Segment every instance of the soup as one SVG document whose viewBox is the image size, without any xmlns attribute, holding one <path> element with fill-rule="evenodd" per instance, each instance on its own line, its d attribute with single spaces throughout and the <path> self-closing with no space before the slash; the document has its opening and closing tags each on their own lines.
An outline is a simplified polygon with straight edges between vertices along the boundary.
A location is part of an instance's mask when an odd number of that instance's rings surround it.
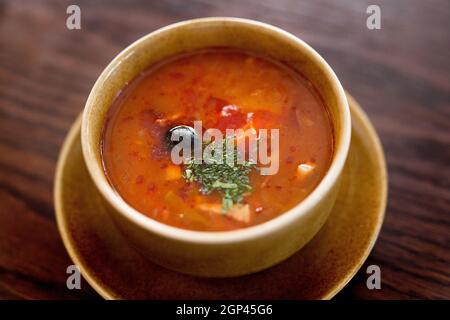
<svg viewBox="0 0 450 320">
<path fill-rule="evenodd" d="M 215 48 L 176 56 L 156 64 L 141 73 L 124 88 L 113 102 L 103 131 L 102 144 L 102 158 L 105 172 L 112 186 L 127 203 L 146 216 L 171 226 L 198 231 L 227 231 L 260 224 L 276 217 L 297 205 L 314 190 L 328 170 L 333 153 L 333 129 L 326 106 L 310 82 L 284 64 L 246 52 L 223 48 Z M 173 144 L 169 143 L 167 136 L 171 129 L 183 126 L 194 127 L 194 121 L 201 121 L 203 129 L 214 128 L 225 133 L 227 129 L 250 129 L 260 133 L 262 129 L 273 130 L 278 128 L 279 138 L 276 152 L 272 141 L 267 144 L 268 153 L 279 162 L 275 174 L 261 175 L 261 163 L 248 162 L 233 169 L 225 163 L 213 165 L 186 161 L 176 165 L 171 156 Z"/>
</svg>

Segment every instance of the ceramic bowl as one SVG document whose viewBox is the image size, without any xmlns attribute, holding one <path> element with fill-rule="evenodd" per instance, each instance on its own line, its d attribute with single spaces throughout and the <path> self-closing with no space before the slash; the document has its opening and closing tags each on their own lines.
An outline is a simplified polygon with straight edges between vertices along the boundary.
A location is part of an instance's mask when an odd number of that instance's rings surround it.
<svg viewBox="0 0 450 320">
<path fill-rule="evenodd" d="M 293 35 L 276 27 L 256 21 L 233 18 L 205 18 L 180 22 L 160 29 L 141 38 L 122 51 L 105 69 L 96 82 L 89 96 L 83 113 L 81 135 L 82 149 L 87 168 L 96 186 L 111 208 L 110 213 L 119 228 L 130 242 L 144 255 L 153 261 L 170 269 L 193 275 L 205 277 L 228 277 L 252 273 L 269 267 L 289 257 L 311 240 L 325 222 L 335 202 L 342 170 L 348 153 L 351 133 L 351 119 L 346 95 L 335 73 L 322 57 L 307 44 Z M 208 47 L 234 47 L 270 57 L 287 64 L 311 81 L 327 105 L 334 128 L 334 153 L 330 167 L 323 179 L 311 194 L 294 208 L 267 222 L 239 230 L 219 232 L 190 231 L 166 225 L 143 215 L 128 205 L 110 185 L 103 169 L 101 155 L 101 136 L 106 117 L 113 100 L 124 86 L 142 71 L 151 65 L 167 57 Z"/>
</svg>

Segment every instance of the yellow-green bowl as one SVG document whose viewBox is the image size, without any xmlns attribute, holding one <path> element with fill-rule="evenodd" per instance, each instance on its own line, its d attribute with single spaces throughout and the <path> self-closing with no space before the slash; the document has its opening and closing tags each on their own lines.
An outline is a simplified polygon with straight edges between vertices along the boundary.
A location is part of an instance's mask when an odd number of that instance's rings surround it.
<svg viewBox="0 0 450 320">
<path fill-rule="evenodd" d="M 189 274 L 206 277 L 228 277 L 252 273 L 269 267 L 287 258 L 305 245 L 319 230 L 325 222 L 335 202 L 342 170 L 349 150 L 351 127 L 350 113 L 345 93 L 335 73 L 322 57 L 307 44 L 293 35 L 276 27 L 256 21 L 233 18 L 204 18 L 177 23 L 160 29 L 141 38 L 122 51 L 105 69 L 96 82 L 89 96 L 83 113 L 81 134 L 83 155 L 89 172 L 97 188 L 111 207 L 110 212 L 116 223 L 130 242 L 151 260 L 167 268 Z M 125 202 L 110 185 L 103 170 L 100 146 L 101 134 L 108 110 L 113 100 L 124 86 L 144 69 L 166 57 L 203 48 L 218 46 L 233 47 L 265 55 L 288 64 L 311 81 L 327 105 L 334 127 L 334 154 L 330 168 L 320 183 L 306 199 L 290 210 L 275 218 L 259 225 L 233 231 L 219 232 L 206 232 L 185 230 L 163 224 L 140 213 Z"/>
</svg>

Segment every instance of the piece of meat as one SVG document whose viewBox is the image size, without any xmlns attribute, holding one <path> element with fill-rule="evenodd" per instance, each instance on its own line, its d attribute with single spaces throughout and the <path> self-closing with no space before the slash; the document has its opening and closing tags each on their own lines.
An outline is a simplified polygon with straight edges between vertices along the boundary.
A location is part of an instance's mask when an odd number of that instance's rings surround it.
<svg viewBox="0 0 450 320">
<path fill-rule="evenodd" d="M 250 223 L 250 206 L 247 204 L 235 204 L 226 214 L 226 216 L 240 222 L 246 223 Z M 202 211 L 217 214 L 223 214 L 222 209 L 222 205 L 218 203 L 201 203 L 197 205 L 198 209 Z"/>
</svg>

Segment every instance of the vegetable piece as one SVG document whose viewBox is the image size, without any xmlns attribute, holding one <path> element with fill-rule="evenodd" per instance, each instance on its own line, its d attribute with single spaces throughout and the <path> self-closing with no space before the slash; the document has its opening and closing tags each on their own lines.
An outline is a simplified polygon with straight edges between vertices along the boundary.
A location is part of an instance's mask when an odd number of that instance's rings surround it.
<svg viewBox="0 0 450 320">
<path fill-rule="evenodd" d="M 179 166 L 173 165 L 171 165 L 166 168 L 165 176 L 167 180 L 172 181 L 180 179 L 182 176 L 181 168 Z"/>
<path fill-rule="evenodd" d="M 222 214 L 222 207 L 220 203 L 210 203 L 202 202 L 204 203 L 199 203 L 197 206 L 198 209 L 204 212 L 219 214 Z"/>
<path fill-rule="evenodd" d="M 250 221 L 250 208 L 248 204 L 242 205 L 243 204 L 238 204 L 234 206 L 227 212 L 227 216 L 229 216 L 234 219 L 240 222 L 249 223 Z"/>
<path fill-rule="evenodd" d="M 183 218 L 203 225 L 207 225 L 208 224 L 208 220 L 200 213 L 193 209 L 188 205 L 176 194 L 172 191 L 170 191 L 164 196 L 164 200 L 168 203 L 170 203 L 181 209 L 181 214 L 183 214 Z"/>
<path fill-rule="evenodd" d="M 244 204 L 236 204 L 231 208 L 227 211 L 226 215 L 231 218 L 237 221 L 246 223 L 250 223 L 250 207 L 248 204 L 242 205 Z M 197 205 L 198 209 L 202 211 L 217 214 L 221 214 L 223 213 L 221 205 L 218 203 L 201 203 Z"/>
</svg>

